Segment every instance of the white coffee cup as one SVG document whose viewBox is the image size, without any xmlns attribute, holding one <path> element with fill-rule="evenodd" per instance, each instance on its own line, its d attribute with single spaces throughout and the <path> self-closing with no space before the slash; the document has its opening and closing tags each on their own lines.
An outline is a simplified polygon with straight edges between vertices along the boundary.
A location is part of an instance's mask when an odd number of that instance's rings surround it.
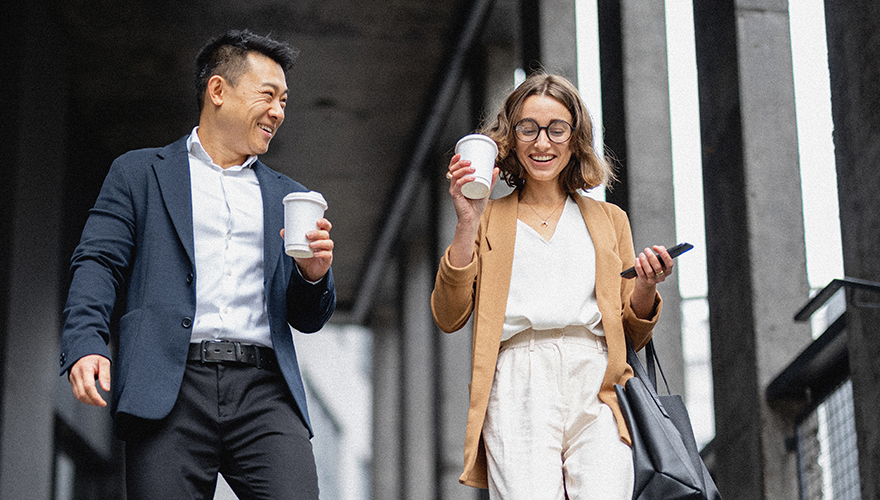
<svg viewBox="0 0 880 500">
<path fill-rule="evenodd" d="M 309 241 L 306 237 L 307 231 L 317 230 L 317 222 L 323 215 L 328 206 L 322 195 L 314 191 L 306 192 L 293 192 L 283 197 L 285 229 L 285 253 L 291 257 L 304 258 L 310 258 L 314 255 L 309 245 Z"/>
<path fill-rule="evenodd" d="M 471 134 L 460 139 L 456 144 L 455 152 L 461 155 L 461 159 L 471 161 L 471 166 L 475 169 L 473 181 L 463 185 L 461 190 L 463 195 L 471 199 L 482 199 L 489 195 L 492 183 L 492 177 L 496 158 L 498 154 L 498 146 L 490 137 L 480 134 Z"/>
</svg>

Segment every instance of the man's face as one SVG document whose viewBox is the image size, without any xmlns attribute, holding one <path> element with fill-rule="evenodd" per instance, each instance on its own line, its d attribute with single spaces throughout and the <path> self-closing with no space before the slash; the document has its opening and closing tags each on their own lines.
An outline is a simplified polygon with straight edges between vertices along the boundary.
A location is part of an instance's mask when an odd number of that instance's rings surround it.
<svg viewBox="0 0 880 500">
<path fill-rule="evenodd" d="M 228 138 L 233 142 L 227 146 L 235 153 L 244 157 L 262 154 L 268 150 L 269 143 L 284 120 L 284 109 L 286 105 L 288 90 L 284 73 L 280 65 L 267 56 L 257 53 L 248 53 L 249 69 L 237 81 L 235 86 L 227 86 L 222 111 Z"/>
</svg>

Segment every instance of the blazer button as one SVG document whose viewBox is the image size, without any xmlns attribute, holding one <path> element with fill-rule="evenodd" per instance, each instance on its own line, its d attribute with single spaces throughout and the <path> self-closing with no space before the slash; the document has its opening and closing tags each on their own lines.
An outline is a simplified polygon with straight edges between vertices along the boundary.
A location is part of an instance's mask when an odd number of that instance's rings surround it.
<svg viewBox="0 0 880 500">
<path fill-rule="evenodd" d="M 194 280 L 194 274 L 192 273 L 188 273 L 186 279 L 187 284 L 191 284 Z"/>
<path fill-rule="evenodd" d="M 65 353 L 61 353 L 60 358 L 60 366 L 63 366 L 65 363 L 66 359 L 66 355 Z"/>
<path fill-rule="evenodd" d="M 186 317 L 181 322 L 182 327 L 186 328 L 190 328 L 192 325 L 192 318 Z"/>
</svg>

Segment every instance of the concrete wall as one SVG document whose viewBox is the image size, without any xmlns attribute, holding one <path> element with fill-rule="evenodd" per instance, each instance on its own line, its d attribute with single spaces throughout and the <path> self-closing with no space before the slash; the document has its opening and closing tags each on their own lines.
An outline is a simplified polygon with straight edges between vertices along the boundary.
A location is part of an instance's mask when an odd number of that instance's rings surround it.
<svg viewBox="0 0 880 500">
<path fill-rule="evenodd" d="M 880 282 L 880 271 L 875 254 L 880 242 L 880 159 L 880 63 L 880 4 L 873 0 L 825 0 L 832 99 L 832 108 L 844 265 L 844 271 L 847 277 Z M 880 497 L 880 417 L 876 411 L 880 406 L 880 391 L 876 388 L 880 375 L 880 344 L 875 326 L 880 324 L 880 309 L 870 305 L 880 302 L 880 298 L 851 292 L 847 299 L 847 327 L 853 388 L 862 498 L 867 499 Z"/>
<path fill-rule="evenodd" d="M 765 385 L 811 341 L 809 329 L 793 323 L 792 316 L 808 298 L 795 121 L 787 4 L 785 0 L 738 0 L 694 4 L 699 88 L 708 266 L 710 319 L 716 426 L 717 483 L 724 498 L 794 499 L 798 498 L 794 455 L 786 451 L 785 438 L 792 434 L 793 416 L 768 409 L 764 396 Z"/>
</svg>

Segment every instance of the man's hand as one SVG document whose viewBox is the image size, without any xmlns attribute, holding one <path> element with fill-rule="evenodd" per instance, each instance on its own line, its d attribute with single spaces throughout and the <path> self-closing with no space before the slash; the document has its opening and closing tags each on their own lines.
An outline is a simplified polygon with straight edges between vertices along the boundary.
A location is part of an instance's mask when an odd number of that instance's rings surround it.
<svg viewBox="0 0 880 500">
<path fill-rule="evenodd" d="M 334 243 L 328 234 L 332 227 L 331 223 L 326 218 L 322 218 L 317 221 L 317 230 L 310 231 L 306 233 L 306 237 L 309 241 L 309 245 L 313 252 L 312 258 L 294 258 L 304 278 L 309 281 L 316 282 L 321 280 L 329 270 L 332 264 Z M 284 228 L 280 232 L 282 240 L 284 236 Z"/>
<path fill-rule="evenodd" d="M 83 403 L 104 408 L 107 404 L 97 390 L 96 381 L 100 382 L 100 387 L 105 391 L 110 391 L 110 376 L 111 363 L 106 357 L 99 355 L 88 355 L 78 360 L 70 369 L 68 378 L 71 384 L 74 396 Z"/>
</svg>

